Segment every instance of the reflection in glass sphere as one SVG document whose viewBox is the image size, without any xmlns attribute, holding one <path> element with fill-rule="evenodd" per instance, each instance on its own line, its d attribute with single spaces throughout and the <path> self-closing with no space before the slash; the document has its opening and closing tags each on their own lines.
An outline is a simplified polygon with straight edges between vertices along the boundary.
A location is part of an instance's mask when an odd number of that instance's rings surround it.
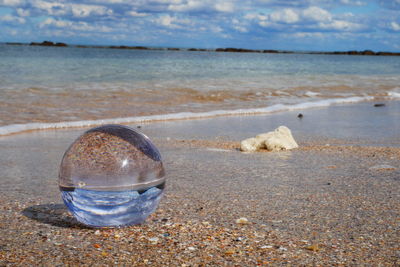
<svg viewBox="0 0 400 267">
<path fill-rule="evenodd" d="M 115 227 L 142 223 L 157 207 L 162 195 L 165 184 L 164 170 L 159 151 L 146 136 L 128 127 L 119 125 L 106 125 L 88 130 L 76 140 L 66 151 L 62 160 L 59 175 L 59 184 L 63 201 L 78 221 L 86 225 L 96 227 Z"/>
</svg>

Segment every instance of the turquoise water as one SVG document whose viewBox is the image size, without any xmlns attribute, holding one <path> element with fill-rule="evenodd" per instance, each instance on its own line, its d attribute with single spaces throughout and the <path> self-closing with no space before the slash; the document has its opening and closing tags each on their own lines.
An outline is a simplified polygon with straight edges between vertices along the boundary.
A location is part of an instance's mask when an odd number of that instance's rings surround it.
<svg viewBox="0 0 400 267">
<path fill-rule="evenodd" d="M 3 113 L 0 119 L 0 126 L 33 122 L 42 123 L 107 119 L 166 114 L 182 112 L 207 112 L 219 110 L 229 111 L 271 107 L 277 105 L 300 105 L 304 103 L 343 99 L 357 97 L 358 101 L 375 99 L 400 98 L 400 57 L 298 54 L 228 53 L 156 50 L 130 50 L 97 48 L 18 46 L 0 45 L 0 104 Z"/>
<path fill-rule="evenodd" d="M 130 85 L 135 88 L 135 83 L 148 82 L 154 82 L 158 83 L 198 81 L 211 79 L 222 80 L 228 79 L 241 80 L 274 81 L 274 78 L 289 76 L 293 78 L 328 76 L 342 76 L 353 75 L 361 77 L 368 76 L 390 76 L 395 79 L 400 73 L 400 57 L 329 55 L 295 54 L 228 53 L 207 52 L 130 50 L 94 48 L 75 48 L 41 47 L 0 45 L 0 68 L 1 88 L 32 86 L 41 87 L 69 87 L 71 83 L 77 85 L 88 85 L 96 83 L 134 83 Z M 96 84 L 95 89 L 102 89 Z"/>
</svg>

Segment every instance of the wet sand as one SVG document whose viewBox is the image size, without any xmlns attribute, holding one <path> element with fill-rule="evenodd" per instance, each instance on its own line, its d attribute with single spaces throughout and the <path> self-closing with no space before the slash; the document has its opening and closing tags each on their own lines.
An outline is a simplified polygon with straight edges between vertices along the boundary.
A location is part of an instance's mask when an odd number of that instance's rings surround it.
<svg viewBox="0 0 400 267">
<path fill-rule="evenodd" d="M 302 119 L 297 118 L 298 111 L 261 116 L 224 117 L 211 119 L 144 124 L 138 129 L 150 137 L 159 148 L 163 157 L 168 179 L 166 191 L 158 209 L 144 224 L 118 229 L 88 229 L 71 217 L 62 203 L 57 184 L 58 167 L 65 150 L 85 129 L 40 131 L 0 137 L 0 163 L 2 167 L 0 179 L 0 265 L 75 265 L 194 266 L 238 266 L 274 265 L 395 266 L 400 264 L 400 149 L 399 128 L 400 102 L 389 102 L 383 107 L 376 107 L 371 102 L 358 104 L 300 111 L 303 115 Z M 299 144 L 299 149 L 281 152 L 242 153 L 237 150 L 241 139 L 274 129 L 282 124 L 288 126 Z M 241 225 L 235 221 L 244 216 L 249 222 Z"/>
</svg>

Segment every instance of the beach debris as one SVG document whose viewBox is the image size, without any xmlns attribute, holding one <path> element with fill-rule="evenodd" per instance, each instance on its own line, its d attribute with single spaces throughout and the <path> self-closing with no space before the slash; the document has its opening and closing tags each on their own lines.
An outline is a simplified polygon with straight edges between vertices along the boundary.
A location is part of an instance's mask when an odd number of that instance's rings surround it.
<svg viewBox="0 0 400 267">
<path fill-rule="evenodd" d="M 309 250 L 314 252 L 318 252 L 320 249 L 318 244 L 315 244 L 305 247 L 306 250 Z"/>
<path fill-rule="evenodd" d="M 383 107 L 386 105 L 383 103 L 378 103 L 374 104 L 374 107 Z"/>
<path fill-rule="evenodd" d="M 392 171 L 397 169 L 396 167 L 386 164 L 379 164 L 381 165 L 377 165 L 370 167 L 370 170 L 385 171 Z"/>
<path fill-rule="evenodd" d="M 238 224 L 249 224 L 249 222 L 247 218 L 243 217 L 242 217 L 236 220 L 237 225 Z"/>
<path fill-rule="evenodd" d="M 254 138 L 254 137 L 246 139 L 241 141 L 241 145 L 240 149 L 244 152 L 253 152 L 257 151 L 261 149 L 266 149 L 270 151 L 276 151 L 293 149 L 298 147 L 298 145 L 294 139 L 291 133 L 290 129 L 285 126 L 281 126 L 273 131 L 267 133 L 263 133 L 258 135 Z"/>
<path fill-rule="evenodd" d="M 324 168 L 328 169 L 335 169 L 338 167 L 335 165 L 329 165 Z"/>
<path fill-rule="evenodd" d="M 92 245 L 94 246 L 92 247 L 97 248 L 101 248 L 101 245 L 97 243 L 96 243 Z"/>
</svg>

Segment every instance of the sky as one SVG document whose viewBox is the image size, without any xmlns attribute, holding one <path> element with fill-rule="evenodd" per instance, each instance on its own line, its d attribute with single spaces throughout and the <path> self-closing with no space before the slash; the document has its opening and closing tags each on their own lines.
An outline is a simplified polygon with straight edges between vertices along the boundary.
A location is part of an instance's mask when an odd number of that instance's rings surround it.
<svg viewBox="0 0 400 267">
<path fill-rule="evenodd" d="M 273 49 L 303 51 L 344 51 L 351 50 L 400 51 L 400 0 L 286 0 L 111 0 L 0 0 L 0 42 L 38 42 L 46 40 L 71 44 L 106 45 L 132 45 L 164 47 L 205 48 L 232 47 L 254 49 Z"/>
</svg>

